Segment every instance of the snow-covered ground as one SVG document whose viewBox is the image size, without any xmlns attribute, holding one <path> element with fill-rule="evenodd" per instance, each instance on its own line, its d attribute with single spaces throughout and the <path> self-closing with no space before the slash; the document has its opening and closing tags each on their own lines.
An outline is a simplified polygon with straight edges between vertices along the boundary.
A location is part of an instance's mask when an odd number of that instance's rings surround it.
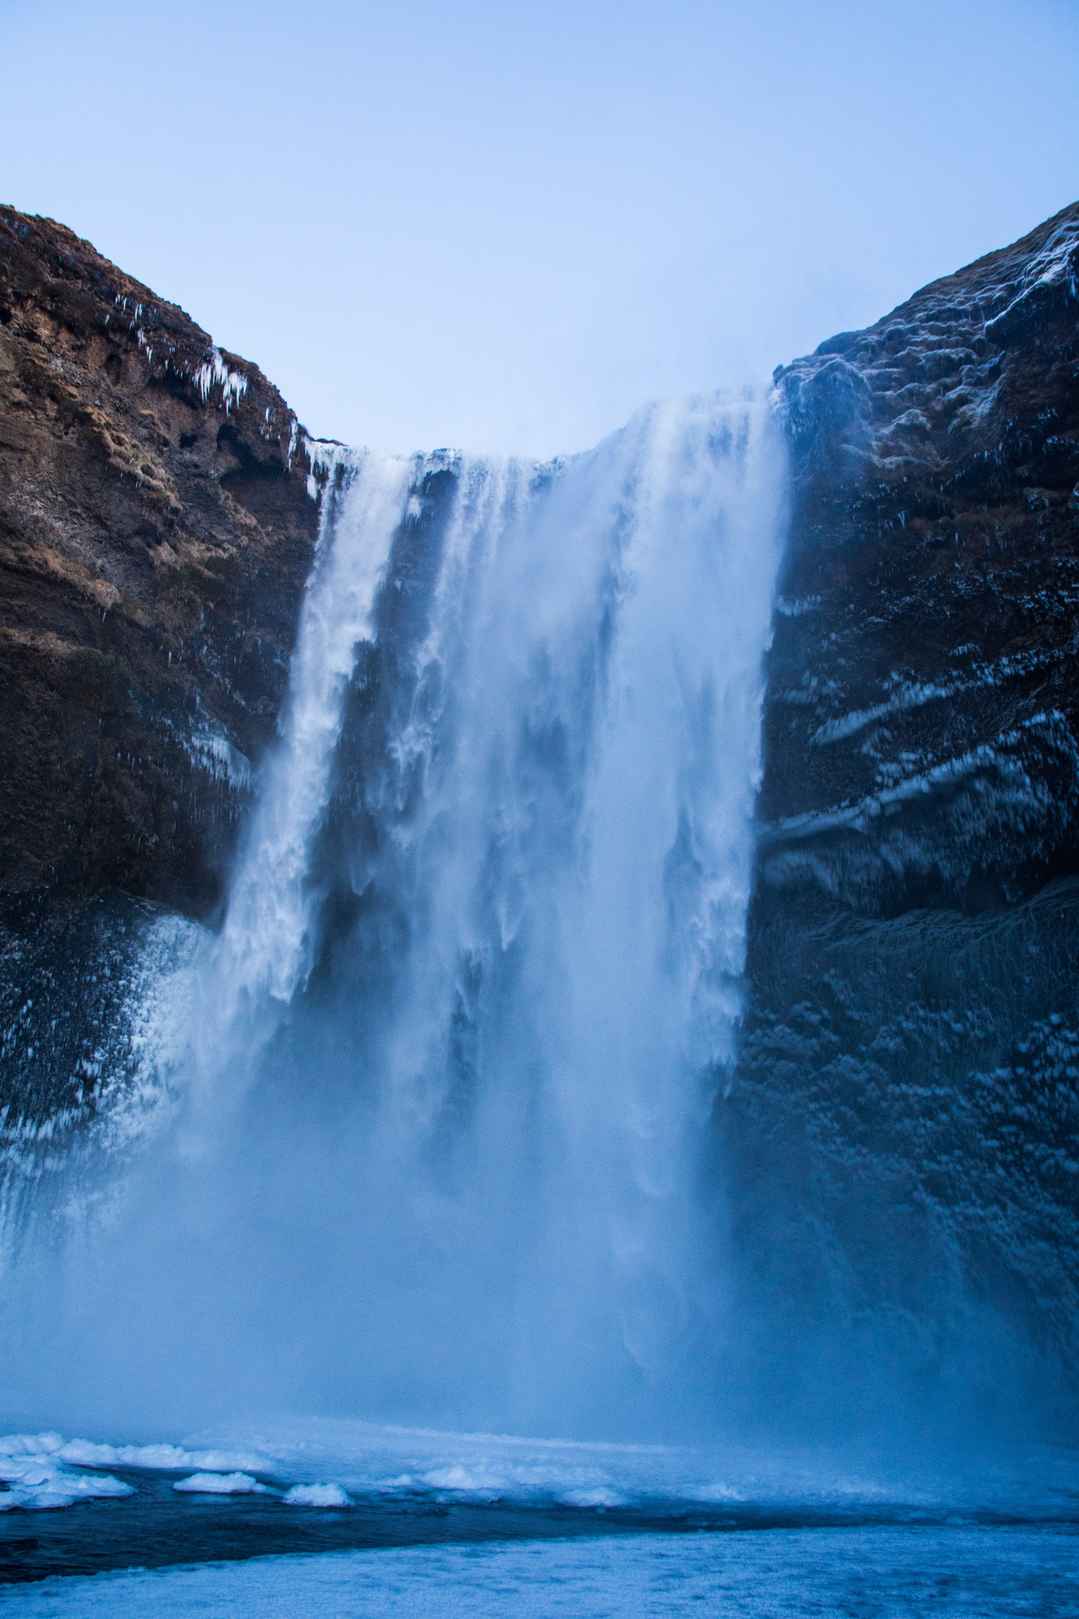
<svg viewBox="0 0 1079 1619">
<path fill-rule="evenodd" d="M 299 1417 L 218 1428 L 185 1439 L 134 1443 L 29 1432 L 0 1437 L 0 1612 L 15 1604 L 26 1618 L 152 1614 L 158 1619 L 241 1614 L 247 1619 L 302 1619 L 316 1613 L 347 1619 L 434 1614 L 476 1619 L 604 1619 L 618 1615 L 729 1615 L 744 1619 L 842 1615 L 847 1619 L 893 1619 L 924 1614 L 978 1619 L 1079 1613 L 1079 1459 L 1065 1451 L 917 1467 L 883 1459 L 839 1462 L 817 1452 L 760 1455 L 744 1449 L 605 1444 L 438 1431 Z"/>
<path fill-rule="evenodd" d="M 410 1498 L 609 1510 L 645 1508 L 655 1514 L 692 1509 L 753 1513 L 768 1507 L 815 1514 L 951 1515 L 989 1511 L 1044 1518 L 1061 1501 L 1079 1502 L 1079 1458 L 1067 1451 L 952 1458 L 917 1463 L 867 1452 L 839 1457 L 818 1449 L 757 1451 L 739 1445 L 690 1446 L 585 1442 L 487 1433 L 464 1433 L 298 1415 L 220 1426 L 183 1439 L 132 1443 L 66 1436 L 52 1431 L 0 1435 L 0 1511 L 69 1505 L 87 1498 L 131 1495 L 114 1470 L 175 1475 L 174 1490 L 208 1494 L 264 1494 L 290 1505 L 335 1506 Z"/>
<path fill-rule="evenodd" d="M 131 1489 L 108 1472 L 116 1468 L 177 1474 L 174 1489 L 187 1493 L 275 1495 L 289 1505 L 345 1505 L 352 1499 L 423 1497 L 481 1503 L 497 1501 L 603 1510 L 646 1506 L 653 1511 L 772 1502 L 812 1503 L 815 1508 L 862 1510 L 869 1503 L 925 1508 L 941 1501 L 940 1491 L 925 1482 L 856 1467 L 823 1464 L 819 1454 L 762 1457 L 728 1448 L 721 1451 L 677 1446 L 579 1443 L 568 1440 L 450 1432 L 316 1418 L 298 1418 L 214 1429 L 184 1442 L 112 1443 L 49 1432 L 0 1435 L 0 1509 L 63 1506 L 94 1495 L 128 1495 Z"/>
</svg>

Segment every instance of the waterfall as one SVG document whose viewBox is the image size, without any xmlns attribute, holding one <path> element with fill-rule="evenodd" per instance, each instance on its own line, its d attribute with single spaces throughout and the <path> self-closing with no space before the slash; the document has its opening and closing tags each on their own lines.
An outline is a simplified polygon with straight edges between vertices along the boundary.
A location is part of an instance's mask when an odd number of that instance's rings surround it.
<svg viewBox="0 0 1079 1619">
<path fill-rule="evenodd" d="M 730 1081 L 741 1002 L 766 649 L 784 509 L 783 458 L 766 400 L 707 398 L 649 408 L 592 452 L 546 464 L 439 454 L 407 458 L 341 453 L 328 461 L 318 551 L 302 612 L 279 744 L 266 765 L 220 933 L 203 951 L 187 1049 L 170 1076 L 180 1112 L 174 1135 L 156 1139 L 129 1180 L 94 1263 L 78 1267 L 68 1328 L 99 1345 L 95 1363 L 158 1411 L 165 1383 L 178 1411 L 243 1399 L 457 1423 L 597 1430 L 672 1409 L 697 1374 L 719 1290 L 715 1229 L 700 1175 L 713 1104 Z"/>
<path fill-rule="evenodd" d="M 279 747 L 271 759 L 233 884 L 221 937 L 208 954 L 200 1019 L 192 1031 L 193 1075 L 199 1088 L 197 1101 L 208 1128 L 217 1125 L 222 1101 L 223 1076 L 230 1073 L 233 1092 L 239 1075 L 252 1075 L 268 1031 L 267 1008 L 288 1006 L 311 966 L 312 843 L 322 814 L 347 691 L 360 647 L 375 639 L 374 603 L 416 467 L 410 459 L 334 450 L 320 462 L 327 479 L 313 572 L 304 598 Z"/>
</svg>

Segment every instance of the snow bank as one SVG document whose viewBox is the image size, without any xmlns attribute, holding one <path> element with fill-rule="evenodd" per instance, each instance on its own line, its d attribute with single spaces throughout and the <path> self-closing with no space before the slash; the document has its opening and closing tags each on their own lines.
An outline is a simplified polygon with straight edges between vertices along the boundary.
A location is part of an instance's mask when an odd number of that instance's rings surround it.
<svg viewBox="0 0 1079 1619">
<path fill-rule="evenodd" d="M 252 1450 L 208 1449 L 189 1449 L 176 1444 L 116 1445 L 76 1439 L 61 1443 L 58 1452 L 62 1460 L 89 1467 L 116 1465 L 163 1471 L 193 1469 L 203 1472 L 266 1472 L 274 1470 L 271 1459 Z"/>
<path fill-rule="evenodd" d="M 108 1443 L 47 1432 L 0 1437 L 0 1507 L 33 1504 L 63 1505 L 93 1496 L 128 1496 L 131 1487 L 104 1470 L 119 1467 L 177 1473 L 173 1489 L 182 1494 L 263 1495 L 293 1507 L 348 1508 L 359 1497 L 392 1500 L 407 1496 L 453 1501 L 555 1504 L 598 1513 L 646 1504 L 657 1513 L 700 1505 L 783 1500 L 835 1504 L 931 1499 L 911 1477 L 885 1483 L 871 1475 L 826 1467 L 821 1457 L 764 1456 L 726 1446 L 721 1451 L 673 1446 L 589 1443 L 486 1433 L 459 1433 L 368 1424 L 355 1419 L 281 1418 L 256 1428 L 245 1424 L 204 1431 L 182 1443 Z"/>
<path fill-rule="evenodd" d="M 200 1493 L 228 1494 L 270 1492 L 250 1475 L 274 1470 L 270 1459 L 250 1450 L 190 1449 L 171 1443 L 137 1445 L 103 1443 L 80 1438 L 68 1440 L 54 1430 L 36 1433 L 17 1433 L 0 1436 L 0 1511 L 63 1508 L 88 1499 L 128 1497 L 134 1493 L 133 1487 L 102 1469 L 115 1466 L 164 1471 L 196 1470 L 188 1479 L 177 1482 L 176 1489 Z"/>
<path fill-rule="evenodd" d="M 34 1435 L 11 1435 L 0 1437 L 0 1512 L 16 1509 L 33 1510 L 64 1508 L 82 1500 L 126 1496 L 133 1493 L 131 1486 L 108 1474 L 73 1471 L 65 1465 L 61 1453 L 60 1436 L 53 1433 Z"/>
</svg>

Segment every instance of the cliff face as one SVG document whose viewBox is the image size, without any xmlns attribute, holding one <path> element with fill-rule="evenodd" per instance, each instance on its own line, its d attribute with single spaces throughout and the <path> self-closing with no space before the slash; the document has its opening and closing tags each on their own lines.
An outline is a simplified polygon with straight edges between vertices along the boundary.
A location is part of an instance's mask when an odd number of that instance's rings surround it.
<svg viewBox="0 0 1079 1619">
<path fill-rule="evenodd" d="M 0 680 L 5 696 L 0 742 L 0 913 L 19 915 L 37 896 L 79 896 L 119 890 L 198 915 L 213 909 L 252 767 L 273 733 L 317 525 L 299 424 L 257 367 L 219 349 L 180 309 L 157 298 L 61 225 L 1 207 L 0 212 Z"/>
<path fill-rule="evenodd" d="M 892 1335 L 928 1373 L 993 1334 L 1001 1316 L 1023 1320 L 1036 1340 L 1075 1368 L 1079 1311 L 1079 1186 L 1074 1149 L 1079 1118 L 1079 626 L 1079 206 L 1070 207 L 1016 244 L 928 287 L 867 331 L 841 334 L 775 374 L 794 461 L 793 521 L 770 662 L 760 872 L 751 932 L 751 999 L 742 1076 L 727 1116 L 738 1220 L 754 1236 L 754 1265 L 792 1320 L 835 1318 L 866 1333 L 886 1297 Z"/>
<path fill-rule="evenodd" d="M 796 508 L 773 661 L 764 816 L 773 825 L 769 873 L 811 872 L 820 848 L 849 891 L 902 907 L 924 878 L 928 891 L 974 906 L 1012 897 L 1072 859 L 1079 707 L 1075 606 L 1079 590 L 1079 207 L 1075 205 L 1016 244 L 930 286 L 865 332 L 842 334 L 775 375 L 794 449 Z M 995 829 L 961 807 L 993 782 L 1003 809 Z M 934 818 L 932 846 L 909 836 L 918 801 Z"/>
<path fill-rule="evenodd" d="M 861 1351 L 868 1399 L 888 1373 L 991 1383 L 1009 1354 L 1079 1376 L 1079 838 L 1079 205 L 1012 246 L 930 286 L 867 331 L 842 334 L 776 374 L 793 461 L 793 517 L 769 667 L 760 863 L 750 931 L 749 1000 L 739 1077 L 718 1115 L 727 1153 L 721 1179 L 738 1255 L 730 1277 L 731 1382 L 773 1367 L 778 1391 L 834 1387 L 840 1340 L 845 1392 L 856 1399 Z M 0 209 L 0 664 L 7 722 L 0 732 L 0 921 L 15 919 L 0 959 L 0 1147 L 75 1131 L 95 1104 L 99 1074 L 123 1070 L 148 982 L 184 957 L 184 928 L 119 896 L 140 896 L 197 917 L 212 912 L 253 766 L 273 734 L 317 525 L 298 423 L 265 378 L 58 225 Z"/>
</svg>

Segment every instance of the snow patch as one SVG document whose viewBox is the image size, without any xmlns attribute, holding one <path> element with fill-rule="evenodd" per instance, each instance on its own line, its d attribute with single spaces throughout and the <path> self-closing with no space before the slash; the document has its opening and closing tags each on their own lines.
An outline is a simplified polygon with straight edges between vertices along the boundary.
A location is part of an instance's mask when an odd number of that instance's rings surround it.
<svg viewBox="0 0 1079 1619">
<path fill-rule="evenodd" d="M 337 1508 L 347 1507 L 351 1504 L 348 1494 L 340 1485 L 333 1483 L 297 1484 L 286 1491 L 283 1497 L 284 1505 Z"/>
<path fill-rule="evenodd" d="M 176 1492 L 225 1495 L 242 1494 L 270 1493 L 267 1486 L 260 1483 L 249 1474 L 242 1472 L 221 1473 L 200 1472 L 174 1483 L 173 1487 Z"/>
<path fill-rule="evenodd" d="M 272 1463 L 267 1457 L 248 1450 L 189 1449 L 176 1444 L 116 1445 L 75 1439 L 59 1443 L 58 1452 L 62 1459 L 83 1466 L 119 1465 L 150 1470 L 175 1471 L 192 1468 L 204 1473 L 272 1472 Z"/>
<path fill-rule="evenodd" d="M 108 1474 L 73 1471 L 65 1463 L 61 1438 L 57 1433 L 48 1432 L 36 1435 L 20 1434 L 0 1437 L 0 1512 L 16 1509 L 41 1510 L 65 1508 L 84 1500 L 126 1496 L 134 1493 L 131 1486 Z"/>
<path fill-rule="evenodd" d="M 604 1509 L 625 1506 L 627 1502 L 625 1497 L 610 1489 L 600 1487 L 596 1488 L 567 1491 L 561 1498 L 564 1504 L 580 1507 Z"/>
</svg>

